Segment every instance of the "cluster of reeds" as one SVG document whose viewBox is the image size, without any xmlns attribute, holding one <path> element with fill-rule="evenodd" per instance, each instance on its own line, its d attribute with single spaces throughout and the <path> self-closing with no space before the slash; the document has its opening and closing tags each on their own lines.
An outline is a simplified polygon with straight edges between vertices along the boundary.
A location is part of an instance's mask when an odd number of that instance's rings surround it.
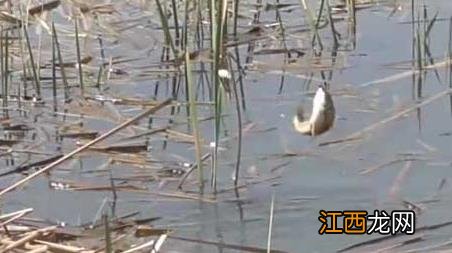
<svg viewBox="0 0 452 253">
<path fill-rule="evenodd" d="M 226 50 L 225 45 L 228 40 L 227 36 L 228 18 L 227 12 L 229 1 L 210 1 L 206 2 L 196 1 L 187 1 L 181 8 L 175 1 L 163 2 L 156 0 L 155 2 L 159 12 L 166 47 L 171 50 L 173 58 L 179 58 L 183 64 L 183 70 L 185 74 L 187 101 L 189 105 L 187 109 L 187 116 L 190 120 L 195 142 L 195 154 L 198 171 L 199 185 L 202 191 L 205 183 L 202 158 L 203 151 L 209 153 L 212 160 L 211 173 L 211 187 L 215 192 L 217 183 L 218 155 L 222 126 L 221 120 L 225 105 L 226 93 L 231 91 L 229 81 L 234 79 L 229 76 L 221 77 L 221 73 L 228 75 L 233 71 L 229 69 L 232 63 Z M 206 71 L 206 64 L 210 64 L 210 77 L 199 76 L 201 82 L 208 82 L 209 99 L 213 104 L 214 117 L 213 124 L 214 133 L 209 152 L 202 148 L 206 145 L 199 129 L 197 109 L 198 87 L 192 73 L 197 68 Z M 204 62 L 195 61 L 198 55 L 204 50 L 203 46 L 209 46 L 208 61 Z M 238 1 L 234 3 L 235 16 L 233 14 L 234 31 L 237 32 L 237 23 Z M 210 45 L 204 45 L 204 35 L 208 28 L 210 40 Z M 238 181 L 238 173 L 240 154 L 238 158 L 234 180 L 236 185 Z M 168 10 L 172 10 L 172 28 L 166 14 Z M 240 104 L 236 91 L 235 82 L 232 83 L 237 104 Z M 209 26 L 205 27 L 201 21 L 209 20 Z M 237 105 L 237 112 L 240 118 L 240 109 Z M 239 136 L 242 130 L 238 130 Z M 207 7 L 207 12 L 203 11 Z M 181 57 L 179 52 L 183 52 Z"/>
<path fill-rule="evenodd" d="M 283 54 L 282 72 L 279 93 L 283 91 L 285 73 L 291 69 L 296 73 L 307 73 L 306 86 L 315 80 L 329 87 L 340 51 L 353 50 L 356 44 L 355 37 L 358 9 L 367 7 L 354 0 L 331 4 L 328 0 L 315 1 L 301 0 L 297 4 L 303 15 L 298 22 L 308 42 L 306 48 L 292 48 L 283 10 L 288 6 L 277 1 L 270 7 L 260 0 L 256 1 L 253 17 L 245 22 L 240 22 L 242 2 L 238 0 L 198 1 L 153 0 L 143 1 L 158 14 L 159 26 L 156 30 L 163 36 L 160 58 L 155 69 L 145 65 L 141 74 L 149 81 L 146 71 L 155 71 L 154 100 L 108 96 L 104 91 L 109 89 L 117 77 L 142 66 L 134 66 L 126 71 L 116 66 L 132 59 L 109 56 L 106 52 L 107 35 L 82 29 L 88 15 L 102 28 L 102 13 L 115 13 L 111 5 L 95 5 L 81 4 L 70 1 L 69 28 L 55 21 L 50 14 L 64 2 L 53 0 L 30 7 L 21 0 L 15 11 L 7 10 L 1 12 L 0 19 L 3 25 L 0 29 L 0 63 L 3 116 L 5 121 L 11 117 L 13 101 L 18 101 L 15 110 L 28 112 L 30 107 L 23 108 L 24 103 L 40 105 L 52 102 L 54 115 L 63 115 L 65 125 L 59 127 L 59 139 L 70 138 L 79 140 L 70 152 L 43 156 L 31 147 L 22 152 L 29 156 L 37 154 L 41 157 L 36 161 L 29 161 L 0 174 L 0 176 L 29 172 L 27 176 L 0 191 L 0 197 L 39 176 L 45 174 L 65 162 L 88 150 L 100 154 L 107 154 L 108 158 L 101 168 L 119 164 L 148 170 L 137 174 L 119 177 L 109 170 L 109 185 L 96 185 L 55 179 L 49 182 L 49 187 L 60 190 L 83 191 L 107 190 L 112 192 L 112 199 L 105 201 L 112 205 L 111 215 L 104 214 L 101 221 L 98 216 L 91 225 L 103 229 L 101 247 L 93 251 L 113 252 L 124 234 L 115 233 L 121 228 L 114 211 L 119 190 L 214 203 L 217 194 L 231 189 L 219 189 L 220 173 L 225 167 L 221 162 L 221 148 L 227 140 L 233 140 L 236 146 L 236 154 L 232 173 L 233 187 L 236 191 L 241 187 L 240 174 L 242 155 L 243 112 L 247 109 L 244 82 L 245 75 L 255 64 L 259 55 Z M 420 108 L 445 95 L 450 95 L 452 113 L 452 93 L 448 90 L 428 98 L 423 98 L 423 84 L 430 67 L 437 65 L 430 51 L 430 35 L 439 14 L 429 17 L 426 7 L 415 9 L 414 0 L 412 6 L 413 59 L 412 63 L 413 97 L 417 104 L 341 139 L 320 143 L 321 146 L 356 140 L 371 131 L 416 110 L 420 113 Z M 71 252 L 84 250 L 80 247 L 64 246 L 48 238 L 60 235 L 55 227 L 27 227 L 24 233 L 16 233 L 9 226 L 29 211 L 0 216 L 4 230 L 5 249 L 34 250 Z M 151 135 L 162 136 L 164 149 L 170 140 L 187 143 L 193 147 L 194 161 L 183 165 L 149 159 L 146 154 Z M 177 188 L 181 189 L 192 171 L 197 171 L 199 192 L 204 194 L 207 181 L 214 195 L 208 197 L 182 192 L 154 192 L 143 186 L 150 181 L 174 175 L 178 178 Z M 116 107 L 112 109 L 118 117 L 115 126 L 103 134 L 82 128 L 86 119 L 99 120 L 95 112 L 105 105 L 135 110 L 153 106 L 126 121 Z M 125 252 L 151 247 L 157 252 L 169 232 L 140 227 L 135 223 L 129 226 L 136 233 L 159 236 L 155 240 L 146 242 Z M 129 126 L 138 132 L 123 136 L 119 141 L 147 139 L 145 143 L 121 145 L 116 143 L 101 146 L 97 144 Z M 87 64 L 92 60 L 83 49 L 84 37 L 98 42 L 99 55 L 92 65 Z M 276 37 L 279 48 L 258 50 L 258 41 L 270 37 Z M 450 89 L 452 87 L 452 18 L 447 56 Z M 272 197 L 266 252 L 270 252 L 275 203 Z M 184 111 L 188 133 L 175 130 L 178 123 L 175 115 Z M 3 140 L 5 155 L 20 153 L 14 148 L 18 140 Z M 274 24 L 262 24 L 263 12 L 267 7 L 275 12 Z M 155 113 L 166 106 L 170 107 L 170 115 L 159 118 Z M 134 124 L 150 115 L 148 129 Z M 227 119 L 235 119 L 234 134 L 231 138 Z M 11 126 L 4 124 L 3 129 L 24 131 L 19 124 Z M 203 124 L 210 124 L 208 128 L 213 129 L 211 137 L 202 130 Z M 156 127 L 155 121 L 167 119 L 168 125 Z M 244 250 L 241 246 L 221 244 L 225 248 Z M 50 55 L 42 50 L 50 39 Z M 58 112 L 59 104 L 64 104 L 68 111 Z M 304 57 L 307 65 L 293 64 Z M 346 22 L 346 33 L 338 23 L 342 21 Z M 68 116 L 76 118 L 77 122 L 66 122 Z M 134 180 L 144 182 L 140 185 L 128 184 Z M 103 106 L 95 107 L 88 101 L 95 101 Z M 437 79 L 441 83 L 439 72 L 433 67 Z M 203 240 L 203 244 L 216 245 L 220 244 Z M 82 114 L 77 112 L 77 106 L 85 108 Z M 165 98 L 163 102 L 155 101 L 163 94 Z M 265 250 L 252 248 L 257 253 Z M 187 241 L 191 239 L 171 237 Z M 123 184 L 116 185 L 119 178 Z M 75 62 L 68 61 L 75 57 Z"/>
<path fill-rule="evenodd" d="M 173 1 L 167 1 L 155 0 L 164 39 L 164 46 L 161 59 L 165 61 L 174 58 L 175 62 L 181 64 L 180 70 L 184 72 L 186 94 L 185 98 L 189 105 L 187 109 L 187 116 L 191 123 L 191 130 L 196 139 L 195 150 L 196 164 L 198 164 L 198 181 L 201 191 L 204 187 L 205 177 L 201 159 L 203 155 L 210 153 L 211 160 L 210 183 L 211 188 L 215 192 L 217 188 L 217 178 L 219 166 L 219 149 L 225 128 L 224 113 L 235 110 L 237 125 L 237 153 L 233 175 L 234 185 L 238 185 L 240 168 L 242 133 L 242 111 L 246 110 L 245 97 L 245 90 L 243 86 L 244 71 L 243 64 L 239 51 L 239 45 L 248 44 L 245 64 L 252 64 L 255 46 L 254 38 L 240 42 L 244 34 L 240 34 L 240 4 L 239 0 L 231 1 L 189 1 L 183 4 Z M 333 44 L 331 52 L 332 66 L 335 66 L 337 51 L 340 46 L 339 33 L 336 29 L 333 10 L 328 1 L 323 0 L 311 8 L 306 0 L 300 0 L 307 22 L 310 26 L 309 31 L 312 35 L 313 57 L 320 58 L 324 47 L 319 30 L 329 26 L 333 39 Z M 201 91 L 206 85 L 209 92 L 207 100 L 213 104 L 213 137 L 203 136 L 199 128 L 196 105 L 201 97 Z M 285 63 L 288 63 L 293 51 L 287 46 L 285 35 L 285 24 L 279 9 L 285 6 L 279 3 L 276 7 L 276 20 L 279 25 L 281 43 L 285 49 Z M 351 28 L 356 26 L 356 5 L 354 0 L 348 0 L 345 6 Z M 257 1 L 258 9 L 255 13 L 250 31 L 245 34 L 259 33 L 259 21 L 262 3 Z M 327 85 L 332 78 L 333 70 L 327 73 L 320 71 L 321 77 Z M 176 87 L 179 81 L 173 79 L 173 98 L 177 97 Z M 284 80 L 283 74 L 281 81 L 280 92 L 282 91 Z M 231 98 L 235 102 L 233 108 L 228 102 Z M 206 65 L 210 67 L 210 71 L 206 71 Z M 194 76 L 192 72 L 201 73 Z"/>
</svg>

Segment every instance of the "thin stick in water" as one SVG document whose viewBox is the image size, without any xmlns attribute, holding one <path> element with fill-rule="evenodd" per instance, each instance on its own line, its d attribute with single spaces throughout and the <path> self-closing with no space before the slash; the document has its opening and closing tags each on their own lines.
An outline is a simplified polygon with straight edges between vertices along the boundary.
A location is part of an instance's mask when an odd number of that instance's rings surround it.
<svg viewBox="0 0 452 253">
<path fill-rule="evenodd" d="M 330 141 L 323 142 L 318 145 L 320 146 L 324 146 L 353 141 L 361 138 L 365 134 L 374 130 L 379 127 L 380 127 L 401 117 L 431 103 L 444 96 L 452 94 L 452 90 L 450 88 L 431 96 L 409 108 L 403 110 L 399 112 L 380 121 L 370 125 L 354 133 L 349 135 L 346 137 Z"/>
<path fill-rule="evenodd" d="M 274 209 L 274 194 L 272 194 L 271 205 L 270 210 L 269 225 L 268 230 L 267 247 L 267 253 L 270 253 L 271 251 L 271 245 L 272 229 L 273 225 Z"/>
<path fill-rule="evenodd" d="M 18 187 L 43 173 L 48 171 L 67 160 L 77 154 L 83 151 L 97 143 L 107 138 L 117 132 L 146 116 L 154 113 L 163 108 L 171 103 L 172 99 L 167 99 L 162 102 L 154 107 L 148 109 L 134 117 L 126 121 L 112 129 L 95 139 L 76 149 L 52 163 L 37 171 L 18 181 L 12 185 L 4 189 L 0 193 L 0 197 L 6 193 L 17 188 Z"/>
</svg>

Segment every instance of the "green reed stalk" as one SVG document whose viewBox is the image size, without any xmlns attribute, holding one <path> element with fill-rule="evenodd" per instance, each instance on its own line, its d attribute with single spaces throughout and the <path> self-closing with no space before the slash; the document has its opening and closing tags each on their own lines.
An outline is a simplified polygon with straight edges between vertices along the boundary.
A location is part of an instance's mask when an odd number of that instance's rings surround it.
<svg viewBox="0 0 452 253">
<path fill-rule="evenodd" d="M 193 47 L 194 37 L 194 31 L 197 24 L 192 22 L 195 18 L 197 14 L 196 10 L 192 9 L 196 8 L 196 2 L 192 1 L 186 1 L 185 4 L 184 22 L 182 43 L 184 48 L 184 65 L 186 94 L 186 98 L 188 102 L 187 115 L 190 119 L 191 127 L 195 142 L 195 155 L 198 172 L 198 180 L 201 194 L 204 190 L 204 178 L 202 151 L 202 146 L 201 137 L 198 121 L 197 102 L 196 95 L 197 87 L 194 82 L 192 66 L 190 56 L 190 51 Z M 176 87 L 173 87 L 173 96 L 176 96 Z M 176 86 L 176 80 L 174 80 L 173 86 Z"/>
<path fill-rule="evenodd" d="M 319 27 L 320 23 L 323 13 L 324 6 L 325 4 L 325 0 L 321 0 L 320 6 L 317 17 L 315 24 L 317 28 Z"/>
<path fill-rule="evenodd" d="M 414 1 L 416 0 L 411 0 L 411 34 L 412 39 L 411 43 L 412 47 L 411 49 L 412 59 L 412 68 L 413 72 L 412 77 L 412 98 L 415 99 L 416 74 L 414 70 L 415 70 L 416 66 L 416 38 L 415 19 L 415 5 Z"/>
<path fill-rule="evenodd" d="M 100 52 L 101 59 L 102 61 L 99 67 L 97 79 L 96 84 L 96 88 L 100 88 L 102 82 L 102 78 L 104 73 L 104 65 L 106 61 L 105 58 L 105 54 L 103 42 L 102 36 L 99 33 L 98 40 L 99 44 Z"/>
<path fill-rule="evenodd" d="M 233 3 L 234 4 L 233 9 L 233 34 L 235 38 L 237 37 L 237 33 L 238 17 L 239 5 L 240 1 L 238 0 L 234 0 Z"/>
<path fill-rule="evenodd" d="M 113 252 L 111 236 L 111 231 L 109 223 L 108 215 L 106 214 L 105 213 L 102 217 L 104 225 L 105 233 L 105 252 L 107 253 L 111 253 Z"/>
<path fill-rule="evenodd" d="M 172 9 L 173 13 L 174 22 L 175 30 L 175 46 L 177 47 L 180 43 L 180 33 L 178 17 L 177 8 L 177 2 L 175 0 L 171 0 Z"/>
<path fill-rule="evenodd" d="M 3 71 L 4 77 L 4 81 L 3 88 L 4 86 L 3 95 L 3 105 L 5 112 L 6 117 L 8 117 L 8 108 L 7 110 L 8 104 L 8 89 L 9 69 L 9 33 L 7 30 L 5 33 L 5 43 L 4 66 L 4 73 Z"/>
<path fill-rule="evenodd" d="M 165 41 L 165 45 L 168 47 L 169 46 L 172 51 L 175 58 L 177 59 L 178 57 L 178 52 L 174 45 L 170 31 L 167 18 L 165 14 L 162 6 L 159 0 L 155 0 L 156 2 L 157 8 L 160 16 L 162 28 L 164 32 Z"/>
<path fill-rule="evenodd" d="M 193 82 L 191 62 L 188 50 L 185 53 L 185 77 L 188 84 L 189 103 L 190 111 L 190 117 L 192 129 L 195 140 L 195 153 L 198 170 L 198 178 L 200 189 L 203 189 L 204 184 L 203 171 L 203 167 L 201 155 L 202 152 L 201 147 L 202 144 L 200 138 L 200 132 L 198 122 L 198 116 L 195 96 L 196 88 Z"/>
<path fill-rule="evenodd" d="M 4 39 L 3 34 L 4 36 L 3 26 L 1 26 L 0 29 L 0 63 L 1 81 L 2 99 L 3 102 L 5 99 L 5 75 L 6 77 L 5 72 L 4 64 L 5 66 L 4 57 Z M 5 107 L 4 103 L 3 106 Z"/>
<path fill-rule="evenodd" d="M 34 60 L 33 55 L 32 49 L 28 34 L 27 27 L 24 26 L 24 34 L 26 41 L 29 53 L 31 68 L 32 68 L 33 78 L 35 86 L 36 95 L 38 99 L 41 99 L 41 91 L 40 80 L 39 80 L 35 64 Z"/>
<path fill-rule="evenodd" d="M 64 92 L 65 102 L 68 102 L 69 100 L 69 87 L 66 76 L 63 59 L 62 54 L 60 49 L 60 45 L 58 39 L 58 37 L 55 26 L 53 20 L 52 23 L 52 35 L 54 38 L 55 46 L 57 50 L 57 53 L 60 71 L 63 82 L 64 88 Z"/>
<path fill-rule="evenodd" d="M 22 65 L 22 77 L 23 75 L 22 82 L 23 96 L 26 97 L 27 95 L 27 70 L 25 56 L 25 45 L 26 43 L 24 41 L 24 29 L 20 29 L 19 34 L 20 45 L 19 50 L 20 48 L 20 54 Z M 21 88 L 19 84 L 18 91 L 19 96 L 18 99 L 18 105 L 20 109 L 21 107 Z"/>
<path fill-rule="evenodd" d="M 334 23 L 334 21 L 332 17 L 331 9 L 329 4 L 327 0 L 326 3 L 327 14 L 331 29 L 333 37 L 334 44 L 334 48 L 337 48 L 339 46 L 338 33 L 336 30 Z"/>
<path fill-rule="evenodd" d="M 434 25 L 437 20 L 439 12 L 436 12 L 434 16 L 426 26 L 424 26 L 425 31 L 424 32 L 424 39 L 423 44 L 424 42 L 425 56 L 425 64 L 429 64 L 434 65 L 435 61 L 433 56 L 430 50 L 430 33 Z M 435 73 L 435 77 L 441 85 L 442 83 L 439 72 L 435 67 L 432 71 Z M 426 24 L 428 20 L 426 18 L 425 22 Z"/>
<path fill-rule="evenodd" d="M 234 98 L 236 104 L 237 120 L 238 141 L 236 163 L 234 174 L 234 186 L 238 186 L 239 173 L 241 162 L 242 139 L 242 119 L 240 106 L 240 102 L 237 89 L 237 84 L 232 66 L 232 64 L 231 55 L 229 58 L 229 71 L 231 74 L 232 85 Z"/>
<path fill-rule="evenodd" d="M 212 168 L 211 187 L 215 189 L 216 185 L 217 156 L 218 152 L 218 143 L 220 130 L 219 101 L 219 85 L 220 87 L 218 72 L 219 67 L 220 51 L 219 52 L 220 44 L 220 35 L 221 37 L 218 21 L 219 19 L 217 3 L 222 2 L 220 1 L 211 0 L 210 3 L 211 42 L 211 46 L 213 55 L 213 61 L 211 74 L 212 76 L 212 83 L 214 86 L 214 114 L 215 118 L 214 123 L 214 130 L 215 128 L 214 138 L 215 146 L 213 151 L 212 160 Z"/>
<path fill-rule="evenodd" d="M 319 45 L 319 46 L 322 50 L 323 46 L 322 43 L 320 39 L 320 34 L 319 36 L 317 24 L 314 18 L 313 12 L 308 6 L 306 2 L 306 0 L 300 0 L 301 5 L 306 13 L 308 20 L 308 21 L 310 25 L 311 31 L 313 34 L 312 45 L 313 47 L 316 40 L 317 38 Z"/>
<path fill-rule="evenodd" d="M 448 47 L 448 54 L 447 52 L 449 62 L 448 66 L 449 74 L 449 87 L 452 88 L 452 15 L 449 20 L 449 30 Z"/>
<path fill-rule="evenodd" d="M 356 24 L 356 7 L 355 0 L 347 0 L 347 5 L 348 9 L 349 19 L 354 24 Z"/>
<path fill-rule="evenodd" d="M 422 44 L 423 39 L 420 37 L 422 36 L 420 31 L 418 28 L 416 37 L 416 41 L 417 47 L 416 45 L 417 59 L 417 65 L 418 73 L 419 73 L 417 86 L 416 93 L 416 99 L 419 99 L 422 95 L 422 82 L 421 82 L 423 74 L 423 51 L 422 46 L 423 48 L 423 42 Z"/>
<path fill-rule="evenodd" d="M 51 36 L 52 50 L 52 90 L 53 100 L 54 112 L 58 111 L 57 110 L 57 90 L 56 71 L 56 48 L 55 37 L 53 36 Z"/>
<path fill-rule="evenodd" d="M 211 30 L 213 59 L 212 78 L 212 82 L 214 85 L 214 93 L 215 115 L 215 135 L 214 137 L 215 143 L 213 159 L 213 173 L 211 184 L 212 188 L 216 191 L 216 180 L 218 160 L 218 148 L 220 133 L 221 124 L 222 104 L 223 88 L 219 79 L 218 72 L 220 69 L 223 52 L 223 44 L 225 28 L 226 18 L 227 4 L 227 0 L 221 0 L 219 1 L 211 0 L 211 22 L 212 26 Z"/>
<path fill-rule="evenodd" d="M 80 87 L 81 91 L 81 95 L 84 96 L 84 90 L 83 73 L 81 59 L 80 45 L 79 40 L 79 36 L 78 19 L 76 16 L 74 20 L 75 22 L 75 36 L 76 46 L 77 60 L 79 76 Z"/>
<path fill-rule="evenodd" d="M 448 50 L 448 70 L 449 88 L 451 88 L 452 90 L 452 17 L 451 15 L 449 22 L 449 31 Z M 452 115 L 452 94 L 450 95 L 449 96 L 450 107 L 451 117 Z"/>
</svg>

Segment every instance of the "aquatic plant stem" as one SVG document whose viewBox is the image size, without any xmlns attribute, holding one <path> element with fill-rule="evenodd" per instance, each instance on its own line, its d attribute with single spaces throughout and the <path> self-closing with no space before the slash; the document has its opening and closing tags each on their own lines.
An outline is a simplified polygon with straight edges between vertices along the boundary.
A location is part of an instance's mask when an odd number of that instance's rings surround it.
<svg viewBox="0 0 452 253">
<path fill-rule="evenodd" d="M 64 90 L 64 94 L 65 102 L 68 102 L 69 100 L 69 87 L 66 76 L 62 54 L 60 49 L 60 45 L 58 40 L 58 36 L 56 30 L 54 22 L 52 20 L 52 35 L 54 38 L 55 48 L 56 46 L 57 51 L 58 61 L 58 65 L 60 69 L 61 75 L 62 81 L 63 79 Z"/>
<path fill-rule="evenodd" d="M 37 96 L 39 100 L 41 97 L 41 90 L 39 78 L 37 73 L 36 66 L 34 61 L 32 49 L 31 44 L 29 38 L 28 32 L 26 27 L 24 27 L 24 34 L 26 41 L 29 53 L 30 60 L 32 69 L 34 83 L 35 83 L 36 96 Z"/>
<path fill-rule="evenodd" d="M 188 88 L 190 114 L 190 116 L 193 134 L 195 139 L 195 151 L 196 163 L 197 161 L 199 187 L 202 193 L 204 186 L 204 177 L 201 154 L 201 147 L 200 134 L 198 122 L 198 117 L 195 96 L 195 91 L 196 87 L 194 87 L 192 76 L 192 72 L 189 54 L 188 50 L 185 53 L 185 75 Z"/>
<path fill-rule="evenodd" d="M 76 45 L 77 61 L 79 76 L 80 87 L 82 98 L 84 95 L 84 90 L 83 73 L 81 59 L 80 45 L 79 38 L 79 37 L 78 18 L 76 16 L 74 20 L 75 26 L 75 39 Z"/>
</svg>

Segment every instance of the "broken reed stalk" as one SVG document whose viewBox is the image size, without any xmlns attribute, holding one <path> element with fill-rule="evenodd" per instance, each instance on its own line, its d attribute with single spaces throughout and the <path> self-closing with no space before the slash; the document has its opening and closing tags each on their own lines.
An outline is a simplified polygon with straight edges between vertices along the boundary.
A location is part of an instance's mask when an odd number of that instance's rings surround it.
<svg viewBox="0 0 452 253">
<path fill-rule="evenodd" d="M 145 111 L 130 119 L 117 126 L 95 139 L 76 149 L 57 160 L 53 162 L 41 169 L 37 171 L 18 181 L 12 185 L 4 189 L 0 193 L 0 197 L 6 193 L 17 188 L 18 187 L 43 173 L 48 171 L 79 153 L 83 151 L 97 143 L 107 138 L 117 132 L 128 126 L 145 117 L 158 111 L 171 103 L 172 99 L 167 99 L 162 102 L 151 108 L 146 110 Z"/>
<path fill-rule="evenodd" d="M 0 227 L 3 227 L 16 220 L 32 212 L 33 210 L 32 208 L 28 208 L 22 210 L 6 214 L 1 215 L 0 217 L 0 221 L 3 221 L 0 223 Z"/>
<path fill-rule="evenodd" d="M 177 188 L 181 190 L 182 188 L 182 186 L 185 181 L 191 173 L 192 171 L 198 167 L 198 164 L 196 163 L 194 164 L 192 164 L 186 171 L 184 175 L 180 180 Z M 206 153 L 208 154 L 203 155 L 201 159 L 201 162 L 203 162 L 209 158 L 211 157 L 211 153 Z"/>
<path fill-rule="evenodd" d="M 274 209 L 274 194 L 272 194 L 271 204 L 270 208 L 269 225 L 268 230 L 267 247 L 267 253 L 270 253 L 271 251 L 271 245 L 272 229 L 273 225 Z"/>
<path fill-rule="evenodd" d="M 37 239 L 46 233 L 53 232 L 58 227 L 54 226 L 48 226 L 50 227 L 46 227 L 26 233 L 25 235 L 16 241 L 15 241 L 3 248 L 1 252 L 17 252 L 12 250 L 22 246 L 27 244 L 35 239 Z M 30 252 L 32 251 L 28 251 L 26 252 Z"/>
<path fill-rule="evenodd" d="M 77 61 L 79 76 L 80 87 L 82 98 L 84 95 L 84 90 L 83 75 L 81 59 L 80 45 L 79 38 L 79 37 L 78 18 L 76 16 L 74 20 L 75 24 L 75 37 L 76 45 Z"/>
<path fill-rule="evenodd" d="M 32 68 L 33 78 L 35 85 L 36 95 L 38 99 L 38 101 L 41 97 L 41 90 L 40 83 L 36 68 L 34 60 L 33 55 L 31 44 L 30 42 L 28 33 L 27 28 L 25 25 L 23 29 L 24 30 L 24 34 L 26 41 L 29 53 L 31 68 Z"/>
<path fill-rule="evenodd" d="M 418 109 L 431 103 L 444 96 L 452 94 L 452 88 L 450 88 L 445 90 L 427 98 L 411 107 L 410 107 L 399 112 L 380 121 L 370 125 L 358 131 L 343 138 L 330 141 L 323 142 L 318 144 L 320 146 L 325 146 L 342 143 L 356 140 L 360 138 L 365 134 L 376 129 L 377 128 L 397 119 L 405 115 Z"/>
</svg>

